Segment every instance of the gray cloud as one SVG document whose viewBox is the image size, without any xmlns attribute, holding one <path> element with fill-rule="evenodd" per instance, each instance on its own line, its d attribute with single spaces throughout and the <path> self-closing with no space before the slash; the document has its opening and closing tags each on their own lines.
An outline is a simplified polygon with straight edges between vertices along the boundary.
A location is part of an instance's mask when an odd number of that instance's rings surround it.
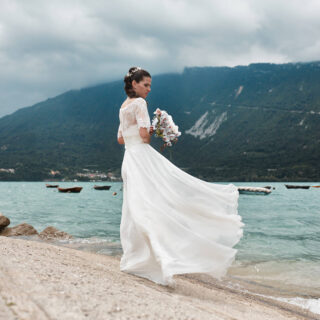
<svg viewBox="0 0 320 320">
<path fill-rule="evenodd" d="M 246 65 L 253 62 L 273 62 L 278 63 L 319 60 L 320 46 L 320 2 L 316 0 L 303 1 L 299 0 L 224 0 L 176 1 L 132 0 L 105 1 L 99 0 L 84 1 L 86 0 L 53 1 L 31 0 L 23 2 L 18 0 L 1 0 L 0 21 L 0 116 L 71 89 L 122 78 L 131 65 L 141 65 L 153 74 L 168 72 L 180 72 L 186 66 L 222 66 Z"/>
</svg>

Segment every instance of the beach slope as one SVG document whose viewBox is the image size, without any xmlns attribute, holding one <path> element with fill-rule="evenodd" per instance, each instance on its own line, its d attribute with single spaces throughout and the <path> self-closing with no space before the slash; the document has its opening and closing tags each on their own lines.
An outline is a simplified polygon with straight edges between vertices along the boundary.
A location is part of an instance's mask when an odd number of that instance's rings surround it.
<svg viewBox="0 0 320 320">
<path fill-rule="evenodd" d="M 157 285 L 147 280 L 120 272 L 118 258 L 95 254 L 59 246 L 55 246 L 45 242 L 32 241 L 21 239 L 0 237 L 0 320 L 23 319 L 37 320 L 48 319 L 70 320 L 93 319 L 178 319 L 256 319 L 278 319 L 317 319 L 316 316 L 293 306 L 273 302 L 269 300 L 238 292 L 219 285 L 207 285 L 193 278 L 182 276 L 177 277 L 175 285 L 170 287 Z"/>
</svg>

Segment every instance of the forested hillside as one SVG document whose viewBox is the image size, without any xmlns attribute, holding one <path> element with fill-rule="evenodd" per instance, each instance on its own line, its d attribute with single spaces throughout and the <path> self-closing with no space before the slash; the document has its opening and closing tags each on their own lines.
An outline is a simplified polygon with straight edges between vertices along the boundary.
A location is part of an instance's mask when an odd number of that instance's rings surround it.
<svg viewBox="0 0 320 320">
<path fill-rule="evenodd" d="M 202 178 L 212 181 L 295 181 L 320 180 L 320 167 L 319 163 L 320 151 L 320 62 L 278 65 L 272 64 L 255 64 L 230 68 L 226 67 L 186 68 L 182 74 L 166 74 L 153 77 L 152 90 L 148 98 L 150 117 L 157 107 L 167 110 L 171 114 L 182 132 L 179 142 L 171 149 L 163 153 L 184 170 Z M 119 174 L 124 149 L 116 143 L 116 134 L 119 122 L 118 117 L 118 108 L 125 97 L 122 80 L 89 88 L 68 92 L 30 107 L 24 108 L 0 119 L 0 169 L 14 169 L 16 173 L 0 171 L 0 180 L 40 180 L 52 178 L 51 171 L 60 171 L 56 178 L 72 178 L 84 169 L 106 172 L 111 171 Z M 159 148 L 159 141 L 154 141 L 155 148 Z"/>
</svg>

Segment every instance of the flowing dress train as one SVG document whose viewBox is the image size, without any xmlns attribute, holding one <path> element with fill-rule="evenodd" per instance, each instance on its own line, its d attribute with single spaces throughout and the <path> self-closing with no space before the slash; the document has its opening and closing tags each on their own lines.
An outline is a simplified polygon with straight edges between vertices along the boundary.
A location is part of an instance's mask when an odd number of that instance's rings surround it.
<svg viewBox="0 0 320 320">
<path fill-rule="evenodd" d="M 120 232 L 123 254 L 120 265 L 121 270 L 153 281 L 160 284 L 166 285 L 172 282 L 172 276 L 176 274 L 193 273 L 206 273 L 216 278 L 220 278 L 226 274 L 228 268 L 234 260 L 237 250 L 232 247 L 241 239 L 243 223 L 237 211 L 239 194 L 237 188 L 231 184 L 225 185 L 215 184 L 203 181 L 190 175 L 178 168 L 148 144 L 144 143 L 139 134 L 139 127 L 150 128 L 150 120 L 145 99 L 138 98 L 120 110 L 120 124 L 117 136 L 123 136 L 125 143 L 125 152 L 121 170 L 123 181 L 123 202 Z"/>
</svg>

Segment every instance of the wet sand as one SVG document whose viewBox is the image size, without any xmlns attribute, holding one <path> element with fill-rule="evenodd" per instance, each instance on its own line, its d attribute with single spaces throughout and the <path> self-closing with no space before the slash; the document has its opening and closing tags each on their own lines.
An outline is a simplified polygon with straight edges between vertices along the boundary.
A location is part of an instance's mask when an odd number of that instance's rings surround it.
<svg viewBox="0 0 320 320">
<path fill-rule="evenodd" d="M 46 319 L 72 320 L 91 319 L 97 320 L 108 319 L 202 319 L 243 319 L 247 320 L 272 319 L 320 319 L 320 317 L 305 310 L 288 304 L 253 295 L 229 288 L 222 282 L 214 280 L 208 282 L 204 275 L 193 275 L 179 276 L 175 278 L 176 282 L 174 286 L 168 287 L 157 285 L 147 280 L 124 273 L 119 270 L 119 258 L 96 254 L 53 245 L 49 243 L 10 238 L 0 237 L 0 320 L 23 319 L 31 320 Z"/>
</svg>

